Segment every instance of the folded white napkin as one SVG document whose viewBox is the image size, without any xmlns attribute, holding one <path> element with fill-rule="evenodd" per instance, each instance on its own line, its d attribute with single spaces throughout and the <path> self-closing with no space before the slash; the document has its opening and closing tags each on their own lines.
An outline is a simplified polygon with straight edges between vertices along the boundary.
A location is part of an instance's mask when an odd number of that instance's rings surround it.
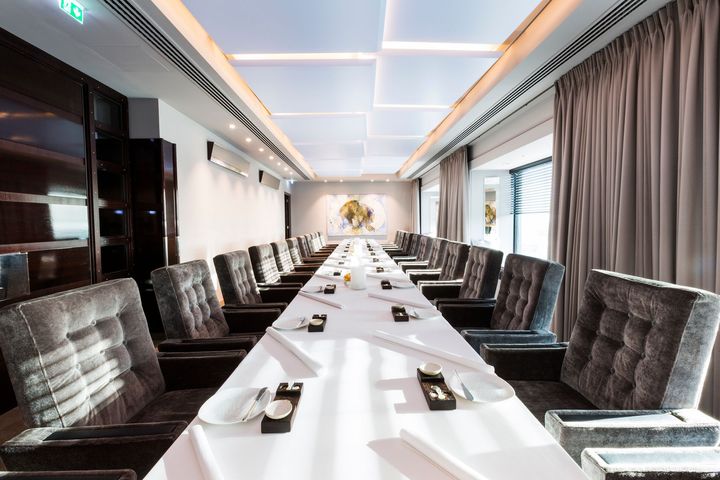
<svg viewBox="0 0 720 480">
<path fill-rule="evenodd" d="M 324 264 L 324 266 L 340 269 L 348 269 L 352 266 L 350 261 L 346 261 L 342 264 L 328 260 Z"/>
<path fill-rule="evenodd" d="M 305 364 L 318 375 L 321 375 L 324 371 L 324 366 L 319 362 L 313 358 L 303 350 L 292 342 L 284 335 L 272 327 L 268 327 L 266 330 L 267 334 L 283 346 Z"/>
<path fill-rule="evenodd" d="M 456 457 L 435 445 L 426 439 L 404 429 L 400 429 L 400 438 L 405 442 L 427 458 L 433 463 L 459 480 L 487 480 L 487 478 L 478 473 Z"/>
<path fill-rule="evenodd" d="M 198 424 L 191 427 L 189 431 L 190 439 L 203 475 L 204 480 L 223 480 L 224 477 L 218 466 L 202 426 Z"/>
<path fill-rule="evenodd" d="M 342 275 L 338 276 L 330 275 L 331 274 L 316 273 L 315 276 L 319 278 L 340 282 L 343 282 L 343 278 Z"/>
<path fill-rule="evenodd" d="M 390 272 L 385 272 L 379 273 L 373 272 L 367 273 L 367 277 L 380 279 L 395 280 L 408 280 L 408 277 L 401 272 L 397 271 Z"/>
<path fill-rule="evenodd" d="M 375 330 L 374 336 L 390 342 L 426 353 L 477 370 L 490 372 L 494 372 L 494 368 L 486 363 L 481 359 L 474 359 L 468 358 L 414 341 L 408 338 L 396 336 L 380 330 Z"/>
<path fill-rule="evenodd" d="M 397 304 L 409 305 L 414 306 L 420 308 L 428 308 L 432 306 L 429 301 L 425 300 L 410 300 L 406 298 L 406 295 L 393 295 L 380 292 L 370 291 L 368 293 L 369 297 L 375 298 L 383 300 Z"/>
<path fill-rule="evenodd" d="M 329 299 L 328 295 L 321 293 L 323 292 L 317 293 L 311 293 L 300 290 L 298 294 L 303 296 L 317 301 L 340 309 L 344 309 L 346 307 L 342 303 Z"/>
</svg>

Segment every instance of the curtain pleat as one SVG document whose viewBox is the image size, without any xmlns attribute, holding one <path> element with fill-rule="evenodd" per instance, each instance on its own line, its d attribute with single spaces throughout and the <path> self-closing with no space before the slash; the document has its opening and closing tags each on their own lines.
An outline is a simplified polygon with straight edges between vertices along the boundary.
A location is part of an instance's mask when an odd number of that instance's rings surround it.
<svg viewBox="0 0 720 480">
<path fill-rule="evenodd" d="M 467 151 L 467 147 L 461 147 L 440 162 L 440 189 L 437 236 L 441 238 L 458 241 L 465 241 L 468 230 L 466 223 L 468 214 L 468 184 L 469 180 Z"/>
<path fill-rule="evenodd" d="M 594 268 L 603 268 L 720 292 L 719 194 L 720 102 L 719 54 L 720 4 L 717 0 L 679 0 L 664 7 L 559 79 L 556 85 L 553 158 L 554 166 L 551 231 L 551 257 L 567 266 L 564 288 L 557 302 L 556 329 L 561 339 L 569 339 L 588 272 Z M 701 407 L 716 416 L 720 416 L 720 347 L 715 346 Z"/>
<path fill-rule="evenodd" d="M 411 216 L 412 225 L 411 226 L 411 231 L 417 233 L 421 232 L 420 231 L 420 180 L 416 179 L 412 181 L 412 185 Z"/>
</svg>

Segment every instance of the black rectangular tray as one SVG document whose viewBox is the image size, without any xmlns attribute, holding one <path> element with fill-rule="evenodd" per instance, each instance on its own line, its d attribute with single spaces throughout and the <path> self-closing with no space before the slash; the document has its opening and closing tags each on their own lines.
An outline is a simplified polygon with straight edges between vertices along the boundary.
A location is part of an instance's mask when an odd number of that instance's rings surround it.
<svg viewBox="0 0 720 480">
<path fill-rule="evenodd" d="M 417 377 L 425 400 L 430 410 L 452 410 L 456 409 L 456 399 L 453 393 L 445 382 L 442 373 L 434 376 L 430 376 L 423 373 L 417 368 Z M 446 396 L 446 398 L 441 400 L 436 398 L 431 398 L 430 393 L 433 386 L 438 386 Z"/>
<path fill-rule="evenodd" d="M 295 390 L 288 390 L 289 384 L 285 382 L 278 385 L 274 399 L 275 400 L 288 399 L 293 405 L 292 412 L 287 416 L 281 419 L 272 419 L 264 415 L 261 424 L 261 433 L 285 433 L 290 432 L 294 421 L 301 396 L 303 388 L 303 383 L 296 382 L 293 386 L 300 386 Z"/>
<path fill-rule="evenodd" d="M 320 318 L 323 320 L 322 324 L 318 325 L 316 325 L 308 324 L 308 332 L 323 332 L 326 324 L 327 322 L 327 314 L 315 314 L 311 317 L 314 318 Z"/>
</svg>

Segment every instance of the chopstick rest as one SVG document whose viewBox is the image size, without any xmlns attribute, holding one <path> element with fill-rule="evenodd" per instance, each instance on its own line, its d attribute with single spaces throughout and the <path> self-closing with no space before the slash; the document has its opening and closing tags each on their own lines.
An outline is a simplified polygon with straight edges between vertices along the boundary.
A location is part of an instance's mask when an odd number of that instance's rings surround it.
<svg viewBox="0 0 720 480">
<path fill-rule="evenodd" d="M 395 322 L 409 322 L 409 316 L 404 306 L 402 305 L 394 305 L 390 307 Z"/>
<path fill-rule="evenodd" d="M 433 375 L 424 374 L 418 367 L 417 372 L 417 377 L 425 400 L 430 410 L 452 410 L 456 409 L 456 399 L 453 393 L 444 380 L 444 376 L 440 373 Z"/>
<path fill-rule="evenodd" d="M 293 424 L 297 409 L 301 396 L 303 388 L 303 383 L 296 382 L 291 385 L 285 382 L 279 384 L 275 394 L 274 400 L 288 400 L 292 405 L 292 411 L 286 416 L 280 419 L 273 419 L 264 414 L 261 424 L 261 433 L 285 433 L 290 432 Z"/>
<path fill-rule="evenodd" d="M 323 332 L 327 321 L 327 314 L 314 314 L 308 326 L 308 332 Z M 318 325 L 314 325 L 313 322 L 317 320 L 322 320 Z"/>
<path fill-rule="evenodd" d="M 382 289 L 386 290 L 390 290 L 393 288 L 389 280 L 381 280 L 380 284 Z"/>
</svg>

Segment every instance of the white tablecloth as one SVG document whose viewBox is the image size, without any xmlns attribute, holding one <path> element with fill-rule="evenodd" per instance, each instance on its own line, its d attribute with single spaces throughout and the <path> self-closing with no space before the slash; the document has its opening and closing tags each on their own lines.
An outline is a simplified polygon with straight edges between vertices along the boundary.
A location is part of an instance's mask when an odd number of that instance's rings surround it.
<svg viewBox="0 0 720 480">
<path fill-rule="evenodd" d="M 273 391 L 281 381 L 304 381 L 304 390 L 291 433 L 282 434 L 260 434 L 260 417 L 250 423 L 225 426 L 204 425 L 205 432 L 220 469 L 227 480 L 285 478 L 308 479 L 446 479 L 451 477 L 402 441 L 398 433 L 404 428 L 437 442 L 437 446 L 455 456 L 489 480 L 528 479 L 568 480 L 586 478 L 580 469 L 517 398 L 494 404 L 479 405 L 458 399 L 455 411 L 429 411 L 416 380 L 416 367 L 425 360 L 440 362 L 450 373 L 455 368 L 461 372 L 469 368 L 376 338 L 372 332 L 381 330 L 481 361 L 480 357 L 443 318 L 397 323 L 393 321 L 388 302 L 368 297 L 369 291 L 380 291 L 379 279 L 367 278 L 368 291 L 352 291 L 338 283 L 336 298 L 349 304 L 343 311 L 298 295 L 282 315 L 293 316 L 326 313 L 328 318 L 324 333 L 310 333 L 304 330 L 282 332 L 311 356 L 327 367 L 325 372 L 318 376 L 278 343 L 263 337 L 221 388 L 267 386 Z M 202 479 L 189 436 L 185 431 L 146 478 L 152 479 Z M 395 289 L 393 294 L 421 302 L 424 298 L 417 289 Z M 308 285 L 324 285 L 329 280 L 313 278 Z"/>
</svg>

